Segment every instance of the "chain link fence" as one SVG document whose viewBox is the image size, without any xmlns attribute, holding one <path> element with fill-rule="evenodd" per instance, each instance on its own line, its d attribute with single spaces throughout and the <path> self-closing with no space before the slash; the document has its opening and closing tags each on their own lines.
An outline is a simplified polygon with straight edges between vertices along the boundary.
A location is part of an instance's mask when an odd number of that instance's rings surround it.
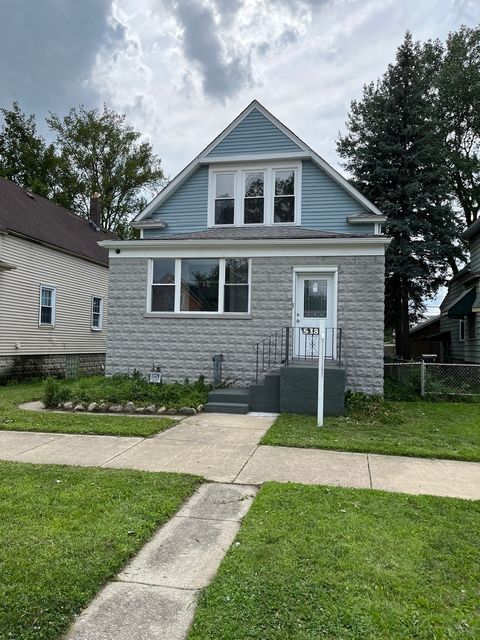
<svg viewBox="0 0 480 640">
<path fill-rule="evenodd" d="M 428 395 L 448 395 L 469 396 L 480 395 L 480 365 L 472 364 L 456 364 L 428 363 L 422 362 L 394 363 L 384 364 L 384 371 L 385 375 L 423 396 Z"/>
</svg>

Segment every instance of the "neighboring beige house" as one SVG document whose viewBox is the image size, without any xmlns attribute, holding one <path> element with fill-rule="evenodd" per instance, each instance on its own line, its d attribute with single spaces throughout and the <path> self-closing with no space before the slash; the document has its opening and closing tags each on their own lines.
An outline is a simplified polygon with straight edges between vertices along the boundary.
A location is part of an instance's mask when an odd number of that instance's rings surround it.
<svg viewBox="0 0 480 640">
<path fill-rule="evenodd" d="M 108 314 L 108 252 L 98 245 L 98 241 L 115 238 L 114 234 L 101 230 L 99 224 L 100 205 L 97 199 L 92 201 L 91 217 L 98 219 L 87 221 L 67 210 L 0 177 L 0 383 L 13 379 L 25 379 L 49 375 L 74 375 L 80 371 L 91 373 L 103 371 L 106 347 L 106 326 Z"/>
</svg>

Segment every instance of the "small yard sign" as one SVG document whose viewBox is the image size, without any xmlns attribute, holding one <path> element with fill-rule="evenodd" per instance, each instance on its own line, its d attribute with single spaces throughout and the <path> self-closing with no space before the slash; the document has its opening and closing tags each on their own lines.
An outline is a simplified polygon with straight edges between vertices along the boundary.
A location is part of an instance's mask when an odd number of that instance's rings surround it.
<svg viewBox="0 0 480 640">
<path fill-rule="evenodd" d="M 149 375 L 149 382 L 152 383 L 160 384 L 162 381 L 162 375 L 161 371 L 151 371 Z"/>
</svg>

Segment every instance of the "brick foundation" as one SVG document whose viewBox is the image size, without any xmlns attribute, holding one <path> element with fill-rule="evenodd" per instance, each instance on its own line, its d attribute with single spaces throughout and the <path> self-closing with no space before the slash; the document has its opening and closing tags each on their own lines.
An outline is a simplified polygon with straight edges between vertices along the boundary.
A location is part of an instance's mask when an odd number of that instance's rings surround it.
<svg viewBox="0 0 480 640">
<path fill-rule="evenodd" d="M 103 374 L 105 369 L 105 353 L 94 353 L 92 354 L 65 354 L 0 356 L 0 385 L 12 381 L 23 381 L 44 378 L 50 376 L 61 378 L 71 378 L 81 375 L 88 375 Z"/>
</svg>

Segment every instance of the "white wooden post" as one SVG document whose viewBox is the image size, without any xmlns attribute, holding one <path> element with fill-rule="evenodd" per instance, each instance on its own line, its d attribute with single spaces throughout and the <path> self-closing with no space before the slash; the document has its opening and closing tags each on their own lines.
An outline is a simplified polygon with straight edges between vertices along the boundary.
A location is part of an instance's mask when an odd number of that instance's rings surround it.
<svg viewBox="0 0 480 640">
<path fill-rule="evenodd" d="M 324 385 L 325 363 L 325 319 L 320 319 L 319 324 L 318 349 L 319 358 L 318 367 L 318 394 L 317 417 L 317 426 L 322 428 L 324 420 Z"/>
</svg>

